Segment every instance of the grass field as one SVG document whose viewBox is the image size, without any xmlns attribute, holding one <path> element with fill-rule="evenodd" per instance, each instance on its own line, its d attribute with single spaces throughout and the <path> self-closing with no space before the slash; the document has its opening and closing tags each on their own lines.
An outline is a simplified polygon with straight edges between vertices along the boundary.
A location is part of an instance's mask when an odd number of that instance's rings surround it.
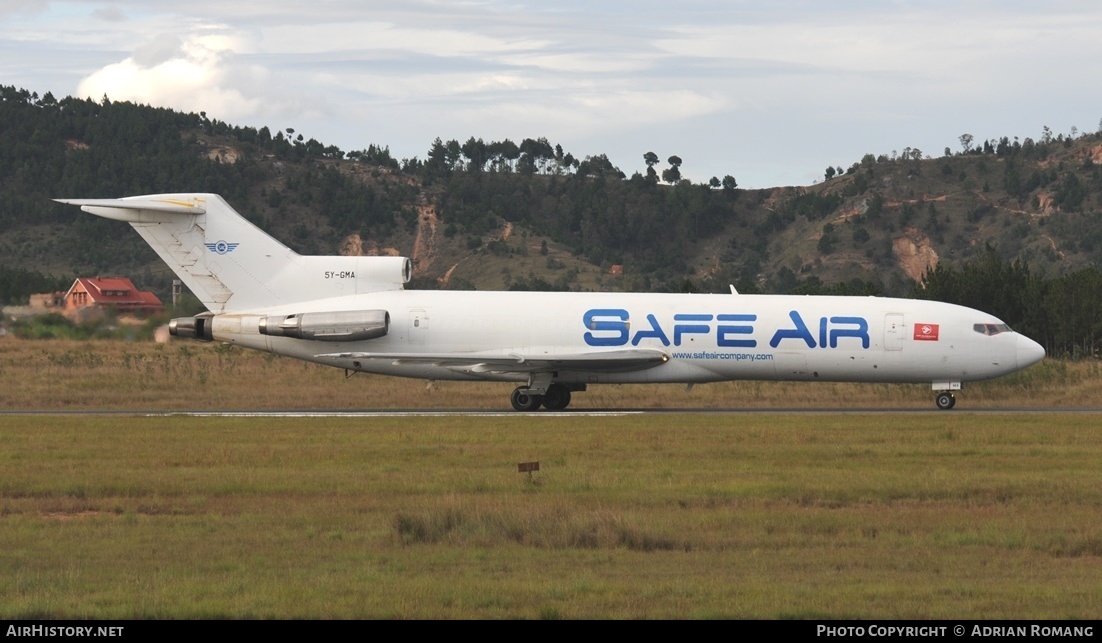
<svg viewBox="0 0 1102 643">
<path fill-rule="evenodd" d="M 492 416 L 267 418 L 120 415 L 0 415 L 0 618 L 327 618 L 496 619 L 668 618 L 1099 619 L 1102 605 L 1102 413 L 930 413 L 628 414 L 602 418 L 578 413 Z M 0 340 L 0 407 L 12 409 L 506 408 L 509 385 L 439 384 L 361 376 L 345 380 L 341 371 L 212 346 L 16 341 Z M 891 406 L 933 408 L 928 386 L 730 383 L 695 387 L 598 387 L 575 398 L 577 407 Z M 1096 363 L 1045 362 L 1011 378 L 965 388 L 957 406 L 1097 406 L 1102 373 Z M 516 465 L 538 460 L 541 469 L 529 479 Z"/>
<path fill-rule="evenodd" d="M 131 618 L 257 617 L 296 618 L 927 618 L 1096 619 L 1102 617 L 1102 442 L 1096 416 L 1023 414 L 932 414 L 890 418 L 879 415 L 546 416 L 403 418 L 4 417 L 0 468 L 0 618 Z M 540 461 L 531 482 L 516 463 Z"/>
<path fill-rule="evenodd" d="M 306 409 L 471 408 L 507 410 L 514 383 L 435 382 L 429 389 L 424 381 L 360 374 L 347 379 L 342 370 L 218 344 L 182 341 L 165 344 L 113 341 L 21 340 L 0 337 L 0 409 Z M 683 385 L 595 385 L 587 392 L 576 394 L 570 408 L 743 408 L 810 407 L 841 408 L 934 408 L 930 385 L 857 384 L 810 382 L 728 382 L 698 385 L 687 391 Z M 1102 396 L 1102 363 L 1095 361 L 1068 362 L 1047 360 L 1022 372 L 993 381 L 966 384 L 958 396 L 958 409 L 985 407 L 1064 406 L 1099 407 Z"/>
</svg>

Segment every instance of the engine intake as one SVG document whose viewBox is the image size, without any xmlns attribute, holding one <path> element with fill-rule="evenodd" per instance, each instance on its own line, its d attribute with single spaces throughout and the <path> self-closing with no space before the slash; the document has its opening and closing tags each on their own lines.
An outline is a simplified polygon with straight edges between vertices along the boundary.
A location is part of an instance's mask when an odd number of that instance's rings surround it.
<svg viewBox="0 0 1102 643">
<path fill-rule="evenodd" d="M 190 338 L 205 341 L 213 341 L 212 330 L 212 321 L 215 314 L 207 312 L 193 317 L 171 319 L 169 323 L 169 332 L 171 336 L 183 338 Z"/>
<path fill-rule="evenodd" d="M 318 341 L 336 342 L 359 341 L 379 338 L 388 334 L 390 321 L 388 312 L 384 310 L 367 310 L 360 311 L 319 312 L 266 317 L 259 320 L 259 332 L 264 335 L 279 336 Z"/>
</svg>

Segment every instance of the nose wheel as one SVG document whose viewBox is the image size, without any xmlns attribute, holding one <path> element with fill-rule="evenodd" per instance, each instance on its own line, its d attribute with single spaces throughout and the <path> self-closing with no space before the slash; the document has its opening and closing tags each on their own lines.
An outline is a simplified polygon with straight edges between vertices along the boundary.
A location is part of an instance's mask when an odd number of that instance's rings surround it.
<svg viewBox="0 0 1102 643">
<path fill-rule="evenodd" d="M 955 396 L 950 392 L 944 391 L 937 394 L 935 400 L 937 408 L 941 410 L 951 410 L 955 405 Z"/>
</svg>

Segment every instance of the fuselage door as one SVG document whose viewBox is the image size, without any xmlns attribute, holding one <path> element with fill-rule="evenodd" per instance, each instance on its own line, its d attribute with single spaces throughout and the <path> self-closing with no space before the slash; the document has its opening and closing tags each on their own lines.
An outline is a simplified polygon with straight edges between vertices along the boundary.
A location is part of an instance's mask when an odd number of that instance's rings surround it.
<svg viewBox="0 0 1102 643">
<path fill-rule="evenodd" d="M 903 346 L 905 333 L 904 318 L 903 314 L 897 313 L 887 313 L 885 319 L 884 342 L 885 350 L 894 351 L 902 350 Z"/>
<path fill-rule="evenodd" d="M 410 344 L 424 344 L 428 333 L 429 319 L 427 312 L 423 309 L 414 309 L 410 311 L 408 331 L 408 336 Z"/>
</svg>

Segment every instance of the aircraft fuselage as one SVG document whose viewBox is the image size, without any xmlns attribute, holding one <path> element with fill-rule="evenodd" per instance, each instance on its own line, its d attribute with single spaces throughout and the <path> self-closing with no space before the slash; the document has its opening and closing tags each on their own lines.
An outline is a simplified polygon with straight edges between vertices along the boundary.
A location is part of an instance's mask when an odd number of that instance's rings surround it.
<svg viewBox="0 0 1102 643">
<path fill-rule="evenodd" d="M 492 346 L 497 353 L 547 357 L 618 348 L 649 348 L 667 353 L 669 360 L 652 368 L 622 372 L 559 371 L 553 380 L 565 383 L 703 382 L 739 379 L 937 383 L 983 380 L 1010 373 L 1040 359 L 1044 351 L 1031 340 L 1011 331 L 988 334 L 975 329 L 1003 324 L 991 315 L 961 306 L 929 301 L 868 297 L 597 293 L 471 292 L 407 290 L 339 297 L 253 312 L 216 315 L 213 325 L 213 339 L 353 370 L 427 379 L 495 379 L 525 382 L 527 375 L 399 359 L 352 359 L 334 354 L 476 355 Z M 336 342 L 319 352 L 319 342 L 259 334 L 259 320 L 272 315 L 379 308 L 390 313 L 390 329 L 386 336 L 359 342 Z"/>
</svg>

